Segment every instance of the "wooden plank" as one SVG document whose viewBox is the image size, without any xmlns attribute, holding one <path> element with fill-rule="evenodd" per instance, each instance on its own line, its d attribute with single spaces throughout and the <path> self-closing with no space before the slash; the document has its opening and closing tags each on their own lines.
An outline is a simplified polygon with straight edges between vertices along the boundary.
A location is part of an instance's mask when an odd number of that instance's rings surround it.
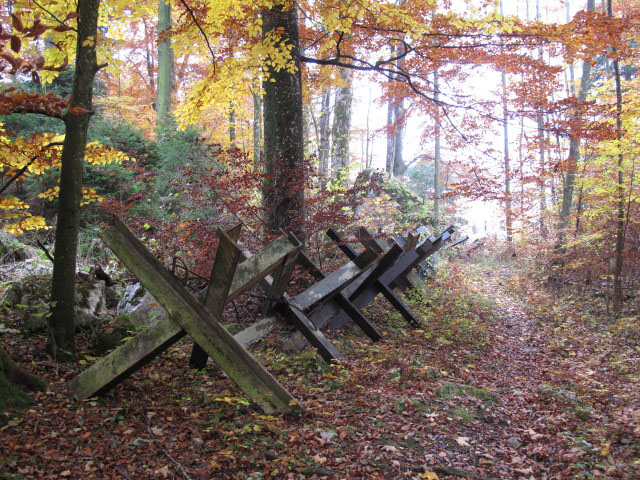
<svg viewBox="0 0 640 480">
<path fill-rule="evenodd" d="M 177 332 L 178 328 L 162 323 L 173 323 L 185 330 L 199 343 L 230 378 L 234 380 L 246 394 L 266 412 L 295 410 L 299 408 L 291 395 L 216 321 L 211 321 L 209 312 L 187 291 L 119 220 L 114 219 L 111 226 L 101 232 L 101 237 L 130 270 L 134 273 L 150 292 L 169 312 L 170 318 L 156 326 L 156 330 Z M 145 350 L 130 348 L 126 344 L 102 359 L 77 377 L 71 383 L 72 392 L 82 399 L 103 390 L 118 377 L 123 378 L 140 367 L 142 360 L 147 359 L 150 353 L 168 346 L 166 335 L 161 338 L 153 337 L 147 343 L 139 342 L 145 346 Z M 283 259 L 275 255 L 276 249 L 272 248 L 260 260 L 252 262 L 253 271 L 271 273 Z M 257 281 L 248 267 L 235 275 L 230 296 L 236 296 Z M 111 363 L 113 358 L 123 352 L 123 348 L 129 349 L 132 358 L 127 362 Z M 82 384 L 93 384 L 94 392 L 72 388 Z M 282 252 L 283 243 L 279 243 L 278 251 Z M 289 245 L 285 250 L 290 250 L 293 246 Z"/>
<path fill-rule="evenodd" d="M 411 261 L 407 263 L 399 274 L 390 280 L 393 281 L 400 276 L 404 276 L 416 266 L 444 246 L 446 242 L 451 236 L 455 230 L 453 226 L 451 226 L 432 242 L 427 239 L 414 250 L 415 256 Z"/>
<path fill-rule="evenodd" d="M 374 238 L 365 227 L 360 227 L 357 232 L 358 237 L 363 246 L 368 246 L 379 253 L 387 252 L 391 247 L 383 238 Z M 402 279 L 398 280 L 398 287 L 403 291 L 408 289 L 417 290 L 417 278 L 414 278 L 412 274 L 410 273 Z M 407 248 L 406 241 L 404 244 L 400 244 L 404 252 L 411 250 Z M 418 238 L 416 235 L 415 242 L 417 243 Z"/>
<path fill-rule="evenodd" d="M 229 296 L 228 301 L 233 300 L 249 289 L 257 284 L 268 275 L 274 272 L 281 264 L 287 255 L 301 251 L 302 245 L 292 245 L 286 237 L 281 237 L 266 245 L 255 255 L 248 258 L 238 265 Z"/>
<path fill-rule="evenodd" d="M 211 273 L 207 294 L 204 301 L 204 305 L 211 313 L 213 318 L 217 319 L 221 318 L 237 265 L 241 255 L 241 252 L 233 239 L 220 229 L 218 229 L 217 233 L 219 241 Z M 206 351 L 197 343 L 194 343 L 189 361 L 190 366 L 197 369 L 201 369 L 205 368 L 208 358 Z M 239 233 L 239 229 L 232 230 L 232 234 L 237 238 Z"/>
<path fill-rule="evenodd" d="M 326 300 L 345 287 L 361 273 L 361 269 L 351 261 L 344 265 L 304 291 L 293 298 L 305 311 L 320 302 Z"/>
<path fill-rule="evenodd" d="M 352 305 L 342 291 L 347 288 L 351 282 L 357 280 L 362 271 L 351 261 L 328 276 L 324 275 L 302 250 L 299 256 L 300 263 L 309 270 L 315 269 L 316 278 L 323 277 L 320 281 L 292 299 L 296 305 L 305 311 L 331 301 L 335 305 L 335 309 L 331 315 L 342 308 L 347 312 L 354 321 L 373 341 L 381 340 L 381 335 L 359 310 Z M 277 316 L 271 316 L 260 320 L 234 336 L 244 347 L 264 337 L 274 328 L 278 321 Z M 370 250 L 361 253 L 361 259 L 375 259 L 376 255 Z M 306 344 L 308 343 L 302 334 L 295 335 Z"/>
<path fill-rule="evenodd" d="M 341 291 L 339 296 L 330 299 L 308 315 L 309 320 L 314 324 L 317 329 L 323 328 L 327 323 L 330 318 L 338 312 L 343 313 L 348 321 L 349 317 L 348 313 L 342 312 L 343 308 L 340 302 L 340 297 L 344 298 L 371 326 L 372 334 L 370 338 L 375 341 L 379 340 L 381 336 L 365 317 L 363 317 L 359 309 L 347 299 L 366 278 L 367 270 L 362 275 L 358 277 Z M 287 346 L 289 349 L 298 351 L 304 348 L 308 343 L 304 337 L 298 332 L 288 339 Z M 368 271 L 373 267 L 370 267 Z"/>
<path fill-rule="evenodd" d="M 386 252 L 368 276 L 364 282 L 358 286 L 354 292 L 350 295 L 349 300 L 352 300 L 361 294 L 363 291 L 376 283 L 382 274 L 387 271 L 396 260 L 402 253 L 402 248 L 395 244 L 390 250 Z"/>
<path fill-rule="evenodd" d="M 379 292 L 395 307 L 412 327 L 419 325 L 419 322 L 410 310 L 401 301 L 388 285 L 388 281 L 383 281 L 383 277 L 388 275 L 389 269 L 380 278 L 376 279 L 372 286 L 365 289 L 355 298 L 351 295 L 349 298 L 356 308 L 362 308 L 372 301 Z M 333 241 L 337 243 L 340 249 L 351 259 L 356 254 L 354 250 L 342 240 L 338 233 L 334 229 L 330 229 L 327 234 Z M 347 315 L 341 312 L 331 323 L 331 328 L 339 328 L 345 325 L 349 319 Z M 395 268 L 396 264 L 407 254 L 403 254 L 396 262 L 391 265 L 391 269 Z"/>
<path fill-rule="evenodd" d="M 280 320 L 277 316 L 273 315 L 272 316 L 266 317 L 254 323 L 248 327 L 234 335 L 234 337 L 238 343 L 245 347 L 259 340 L 264 337 L 276 327 Z"/>
<path fill-rule="evenodd" d="M 273 276 L 272 285 L 266 293 L 267 298 L 263 304 L 261 313 L 263 317 L 273 309 L 277 302 L 278 301 L 273 299 L 279 299 L 286 290 L 290 282 L 293 271 L 297 261 L 298 252 L 297 251 L 293 254 L 287 255 L 287 256 L 281 265 Z"/>
<path fill-rule="evenodd" d="M 102 395 L 152 360 L 169 347 L 185 336 L 186 332 L 178 325 L 170 321 L 163 321 L 143 330 L 127 342 L 120 346 L 69 381 L 68 388 L 76 398 L 81 400 L 98 395 Z"/>
<path fill-rule="evenodd" d="M 304 313 L 300 305 L 296 305 L 296 302 L 286 294 L 283 296 L 288 303 L 280 304 L 282 314 L 291 321 L 311 345 L 316 348 L 325 361 L 329 362 L 333 360 L 344 359 L 343 355 L 336 349 L 322 333 L 308 318 Z"/>
</svg>

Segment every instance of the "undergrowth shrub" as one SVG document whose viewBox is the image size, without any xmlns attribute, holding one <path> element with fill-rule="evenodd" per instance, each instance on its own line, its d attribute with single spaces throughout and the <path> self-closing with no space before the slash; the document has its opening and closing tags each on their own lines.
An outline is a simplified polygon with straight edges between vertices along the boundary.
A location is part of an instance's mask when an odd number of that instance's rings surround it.
<svg viewBox="0 0 640 480">
<path fill-rule="evenodd" d="M 458 343 L 474 344 L 483 345 L 486 338 L 487 327 L 494 312 L 494 305 L 491 299 L 483 295 L 475 288 L 473 275 L 461 265 L 450 262 L 437 269 L 436 275 L 427 282 L 426 296 L 418 292 L 409 294 L 411 308 L 422 322 L 425 337 L 443 345 Z"/>
</svg>

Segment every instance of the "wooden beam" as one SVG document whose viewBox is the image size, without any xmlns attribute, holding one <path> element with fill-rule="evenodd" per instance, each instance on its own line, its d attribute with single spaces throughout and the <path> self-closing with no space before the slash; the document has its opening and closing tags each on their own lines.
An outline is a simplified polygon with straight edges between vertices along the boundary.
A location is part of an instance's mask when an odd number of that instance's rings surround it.
<svg viewBox="0 0 640 480">
<path fill-rule="evenodd" d="M 241 252 L 233 239 L 220 229 L 218 229 L 217 233 L 219 241 L 210 277 L 210 281 L 204 302 L 204 306 L 211 312 L 213 318 L 220 319 L 222 315 L 227 299 L 236 267 L 241 256 Z M 197 369 L 201 369 L 205 368 L 208 358 L 208 354 L 198 343 L 194 343 L 189 362 L 192 367 Z M 239 229 L 236 231 L 232 230 L 232 234 L 237 238 L 239 233 Z"/>
<path fill-rule="evenodd" d="M 388 285 L 388 282 L 382 280 L 383 277 L 388 277 L 388 270 L 381 277 L 376 279 L 372 285 L 360 292 L 358 298 L 349 297 L 349 300 L 353 303 L 355 307 L 360 309 L 369 304 L 379 292 L 398 310 L 409 325 L 415 328 L 419 328 L 420 323 L 413 314 L 401 301 Z M 338 233 L 333 229 L 328 229 L 327 234 L 350 259 L 354 260 L 357 255 L 355 251 L 346 243 L 342 239 Z M 331 323 L 331 328 L 339 328 L 343 326 L 348 322 L 349 318 L 346 314 L 340 313 Z M 392 264 L 390 268 L 393 269 L 400 260 Z M 400 259 L 404 258 L 403 254 Z"/>
<path fill-rule="evenodd" d="M 330 362 L 334 360 L 344 359 L 343 355 L 336 349 L 322 333 L 307 317 L 303 312 L 303 310 L 292 298 L 285 294 L 284 297 L 286 303 L 280 304 L 282 314 L 291 321 L 311 345 L 316 348 L 325 361 Z"/>
<path fill-rule="evenodd" d="M 167 331 L 174 334 L 169 340 L 186 330 L 195 341 L 200 344 L 229 377 L 256 403 L 266 412 L 295 410 L 300 408 L 292 397 L 217 321 L 206 308 L 199 303 L 164 267 L 145 247 L 122 222 L 114 218 L 111 225 L 101 232 L 101 237 L 120 259 L 169 313 L 169 318 L 155 327 L 155 331 Z M 162 338 L 152 337 L 148 332 L 147 336 L 135 341 L 143 348 L 135 349 L 126 344 L 99 361 L 70 382 L 69 387 L 78 398 L 85 398 L 112 385 L 117 377 L 123 378 L 140 367 L 143 359 L 148 361 L 150 353 L 157 352 L 171 344 L 165 334 Z M 236 271 L 232 282 L 229 297 L 233 298 L 259 281 L 259 277 L 269 274 L 278 267 L 283 258 L 295 248 L 285 239 L 285 243 L 280 242 L 274 245 L 277 241 L 265 247 L 265 255 L 255 255 L 250 265 Z M 126 351 L 132 356 L 125 362 L 112 362 L 113 357 L 120 357 Z M 80 386 L 89 384 L 94 385 L 90 390 Z"/>
</svg>

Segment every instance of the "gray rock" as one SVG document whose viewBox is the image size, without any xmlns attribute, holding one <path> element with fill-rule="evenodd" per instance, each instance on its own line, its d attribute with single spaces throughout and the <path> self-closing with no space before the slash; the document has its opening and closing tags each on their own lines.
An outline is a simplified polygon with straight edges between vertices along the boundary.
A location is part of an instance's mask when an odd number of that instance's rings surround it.
<svg viewBox="0 0 640 480">
<path fill-rule="evenodd" d="M 21 281 L 13 283 L 4 298 L 6 303 L 16 314 L 20 319 L 22 329 L 28 332 L 35 332 L 46 328 L 49 311 L 49 302 L 51 279 L 50 275 L 25 276 Z M 98 280 L 91 283 L 82 284 L 77 287 L 75 295 L 76 311 L 76 327 L 82 327 L 92 326 L 102 322 L 107 314 L 105 295 L 105 281 Z"/>
<path fill-rule="evenodd" d="M 113 287 L 107 286 L 105 289 L 105 296 L 106 308 L 109 309 L 116 308 L 118 304 L 118 296 L 115 289 Z"/>
<path fill-rule="evenodd" d="M 125 291 L 123 296 L 117 306 L 116 311 L 118 315 L 126 315 L 131 323 L 137 327 L 144 325 L 154 325 L 163 320 L 169 315 L 166 311 L 157 301 L 139 282 L 128 286 Z"/>
<path fill-rule="evenodd" d="M 516 449 L 520 448 L 520 447 L 522 444 L 518 438 L 516 437 L 509 437 L 506 443 L 513 448 Z"/>
<path fill-rule="evenodd" d="M 319 437 L 325 441 L 328 442 L 332 441 L 336 436 L 337 435 L 335 432 L 331 431 L 325 431 L 317 428 L 316 433 L 318 433 Z"/>
</svg>

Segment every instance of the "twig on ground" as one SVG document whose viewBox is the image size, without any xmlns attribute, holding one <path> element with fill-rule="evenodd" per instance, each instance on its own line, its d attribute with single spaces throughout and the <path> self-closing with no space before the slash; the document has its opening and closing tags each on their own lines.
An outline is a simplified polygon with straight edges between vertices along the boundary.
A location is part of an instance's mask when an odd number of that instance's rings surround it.
<svg viewBox="0 0 640 480">
<path fill-rule="evenodd" d="M 160 442 L 155 439 L 152 431 L 151 426 L 150 420 L 146 413 L 147 412 L 143 412 L 145 417 L 146 422 L 147 430 L 153 442 L 157 443 L 161 450 L 164 455 L 180 470 L 185 480 L 193 480 L 188 474 L 186 470 L 182 464 L 181 464 L 170 455 Z"/>
</svg>

